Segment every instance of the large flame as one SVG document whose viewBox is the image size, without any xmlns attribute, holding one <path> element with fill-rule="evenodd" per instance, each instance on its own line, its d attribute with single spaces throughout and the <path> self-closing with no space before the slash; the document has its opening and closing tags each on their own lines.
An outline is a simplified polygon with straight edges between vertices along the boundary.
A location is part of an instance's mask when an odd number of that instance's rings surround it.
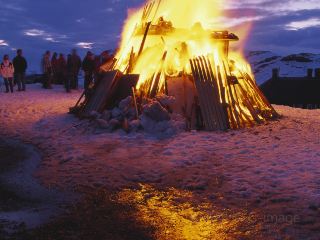
<svg viewBox="0 0 320 240">
<path fill-rule="evenodd" d="M 276 112 L 257 87 L 250 67 L 243 56 L 241 47 L 244 44 L 238 44 L 236 52 L 229 47 L 230 42 L 240 40 L 237 36 L 224 30 L 229 26 L 228 17 L 223 10 L 229 4 L 224 0 L 148 0 L 142 7 L 130 13 L 123 30 L 121 45 L 116 55 L 113 69 L 119 70 L 125 74 L 139 74 L 139 80 L 137 87 L 142 96 L 155 97 L 157 93 L 168 92 L 167 87 L 173 76 L 183 79 L 192 76 L 205 120 L 206 129 L 217 129 L 238 128 L 259 123 L 277 116 Z M 240 30 L 241 36 L 247 36 L 251 24 L 245 24 Z M 227 116 L 227 122 L 223 116 Z M 237 27 L 239 31 L 240 23 Z"/>
<path fill-rule="evenodd" d="M 160 76 L 160 83 L 163 82 L 165 76 L 177 76 L 180 72 L 191 73 L 191 69 L 189 63 L 189 59 L 202 55 L 214 54 L 218 63 L 220 61 L 219 57 L 226 55 L 225 49 L 229 47 L 223 45 L 227 42 L 216 41 L 212 36 L 213 30 L 220 31 L 225 28 L 224 23 L 215 21 L 215 19 L 222 19 L 223 14 L 223 5 L 227 2 L 220 0 L 203 0 L 199 1 L 189 0 L 164 0 L 152 1 L 150 0 L 140 8 L 130 13 L 123 30 L 121 45 L 116 55 L 117 61 L 115 68 L 127 73 L 140 74 L 140 79 L 138 84 L 138 88 L 151 79 L 158 73 Z M 143 36 L 147 28 L 147 22 L 151 22 L 151 28 L 145 41 L 143 47 L 143 51 L 139 53 L 142 43 Z M 134 64 L 128 69 L 133 56 L 134 56 Z M 238 54 L 236 60 L 240 59 L 244 62 L 242 56 Z"/>
</svg>

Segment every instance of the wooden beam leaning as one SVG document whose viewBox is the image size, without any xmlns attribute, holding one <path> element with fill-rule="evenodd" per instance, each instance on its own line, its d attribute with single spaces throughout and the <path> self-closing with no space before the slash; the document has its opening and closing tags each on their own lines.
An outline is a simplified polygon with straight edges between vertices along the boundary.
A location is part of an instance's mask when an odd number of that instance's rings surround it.
<svg viewBox="0 0 320 240">
<path fill-rule="evenodd" d="M 212 103 L 215 114 L 216 120 L 218 122 L 220 130 L 224 130 L 228 129 L 228 121 L 224 111 L 223 110 L 223 106 L 220 100 L 220 95 L 217 83 L 212 71 L 212 70 L 209 64 L 210 59 L 203 56 L 202 59 L 202 63 L 204 66 L 205 72 L 207 76 L 207 83 L 209 87 L 208 87 L 212 93 L 211 94 Z"/>
<path fill-rule="evenodd" d="M 144 34 L 139 50 L 137 57 L 139 57 L 141 54 L 144 48 L 145 42 L 151 25 L 151 22 L 148 22 L 146 26 L 146 28 Z"/>
<path fill-rule="evenodd" d="M 197 61 L 198 67 L 200 70 L 201 76 L 201 80 L 203 87 L 203 93 L 206 99 L 207 106 L 207 110 L 210 117 L 210 122 L 213 126 L 215 131 L 216 130 L 219 130 L 220 128 L 218 121 L 217 114 L 215 109 L 215 105 L 213 97 L 213 90 L 210 85 L 209 81 L 207 77 L 206 71 L 203 64 L 201 57 L 199 57 L 195 60 Z"/>
<path fill-rule="evenodd" d="M 230 100 L 230 103 L 235 122 L 235 127 L 236 129 L 241 128 L 241 123 L 240 119 L 239 114 L 236 108 L 237 106 L 237 104 L 233 95 L 232 86 L 231 82 L 230 84 L 230 79 L 228 77 L 227 67 L 226 66 L 224 60 L 222 63 L 224 72 L 226 79 L 227 92 L 229 96 Z"/>
<path fill-rule="evenodd" d="M 273 118 L 277 118 L 281 116 L 275 111 L 275 110 L 268 100 L 266 98 L 257 85 L 249 75 L 245 73 L 246 74 L 241 74 L 244 75 L 245 79 L 247 79 L 248 82 L 257 93 L 259 96 L 263 101 L 270 109 L 272 113 L 273 117 Z"/>
<path fill-rule="evenodd" d="M 230 123 L 228 115 L 228 105 L 226 101 L 225 94 L 225 90 L 221 79 L 219 78 L 217 69 L 216 69 L 214 60 L 212 57 L 212 65 L 210 60 L 207 62 L 210 69 L 211 78 L 213 79 L 213 83 L 216 88 L 218 92 L 219 97 L 219 101 L 221 101 L 222 116 L 223 116 L 225 124 L 226 129 L 229 129 L 230 127 Z"/>
<path fill-rule="evenodd" d="M 221 90 L 223 93 L 226 105 L 227 106 L 228 116 L 230 124 L 230 128 L 235 129 L 236 129 L 236 124 L 232 110 L 231 104 L 230 103 L 231 101 L 227 92 L 226 86 L 223 83 L 222 74 L 221 76 L 220 66 L 217 66 L 217 78 L 218 78 Z"/>
<path fill-rule="evenodd" d="M 201 76 L 200 75 L 197 66 L 197 62 L 193 59 L 189 59 L 194 79 L 195 86 L 197 90 L 199 99 L 199 102 L 203 119 L 206 130 L 214 130 L 211 125 L 207 110 L 207 103 L 205 98 L 203 94 L 202 95 L 203 89 L 203 87 L 200 80 Z"/>
<path fill-rule="evenodd" d="M 195 59 L 194 60 L 194 64 L 195 68 L 198 73 L 198 79 L 200 87 L 199 91 L 199 96 L 202 95 L 203 101 L 204 99 L 203 104 L 201 111 L 202 112 L 204 112 L 206 117 L 206 129 L 210 131 L 212 131 L 216 130 L 216 126 L 213 120 L 213 118 L 212 114 L 210 110 L 210 106 L 208 100 L 207 92 L 206 91 L 206 87 L 204 84 L 204 79 L 203 73 L 199 64 L 199 60 L 197 58 Z"/>
</svg>

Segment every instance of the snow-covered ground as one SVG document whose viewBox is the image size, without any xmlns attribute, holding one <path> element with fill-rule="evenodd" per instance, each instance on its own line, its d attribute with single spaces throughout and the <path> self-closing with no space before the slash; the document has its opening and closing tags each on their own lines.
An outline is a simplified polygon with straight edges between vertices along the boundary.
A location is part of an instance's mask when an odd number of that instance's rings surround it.
<svg viewBox="0 0 320 240">
<path fill-rule="evenodd" d="M 289 77 L 303 77 L 307 75 L 307 69 L 312 68 L 310 69 L 320 68 L 320 54 L 305 53 L 286 55 L 288 56 L 282 56 L 276 53 L 268 51 L 254 51 L 246 54 L 246 57 L 252 66 L 258 84 L 261 84 L 266 81 L 270 79 L 272 75 L 272 69 L 276 68 L 280 69 L 280 76 Z"/>
<path fill-rule="evenodd" d="M 27 92 L 8 94 L 0 93 L 0 135 L 21 140 L 37 147 L 42 154 L 43 160 L 34 175 L 46 186 L 69 192 L 75 191 L 83 186 L 104 187 L 114 190 L 121 190 L 125 188 L 136 187 L 141 183 L 150 184 L 158 189 L 172 188 L 186 190 L 194 193 L 194 201 L 208 201 L 221 209 L 227 209 L 233 212 L 244 211 L 257 214 L 264 219 L 258 223 L 264 225 L 273 224 L 279 237 L 260 239 L 284 239 L 283 237 L 293 237 L 287 239 L 316 239 L 320 232 L 320 111 L 295 109 L 282 106 L 275 106 L 277 111 L 283 115 L 283 119 L 249 129 L 224 132 L 183 132 L 172 137 L 160 140 L 153 136 L 142 133 L 133 133 L 128 135 L 121 131 L 110 133 L 94 128 L 90 121 L 80 121 L 72 115 L 67 114 L 68 108 L 74 105 L 81 92 L 77 91 L 70 94 L 65 93 L 62 88 L 56 87 L 52 90 L 41 89 L 40 85 L 30 85 Z M 268 234 L 266 229 L 262 228 L 262 233 Z"/>
</svg>

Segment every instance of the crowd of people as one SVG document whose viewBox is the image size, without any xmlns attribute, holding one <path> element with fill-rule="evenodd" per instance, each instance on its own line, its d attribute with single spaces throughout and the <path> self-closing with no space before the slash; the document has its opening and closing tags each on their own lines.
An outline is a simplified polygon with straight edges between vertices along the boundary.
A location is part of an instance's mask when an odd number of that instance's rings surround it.
<svg viewBox="0 0 320 240">
<path fill-rule="evenodd" d="M 55 52 L 51 55 L 51 51 L 46 51 L 42 59 L 41 66 L 43 75 L 42 82 L 43 89 L 51 89 L 53 84 L 59 84 L 63 85 L 68 93 L 73 89 L 79 89 L 79 80 L 78 75 L 82 69 L 84 73 L 84 86 L 85 90 L 89 89 L 95 81 L 97 81 L 100 71 L 100 67 L 113 58 L 113 57 L 108 50 L 99 55 L 94 55 L 92 52 L 88 51 L 84 59 L 82 60 L 75 49 L 67 55 L 67 59 L 63 53 L 58 54 Z M 14 92 L 14 87 L 17 86 L 19 91 L 26 91 L 25 76 L 28 65 L 26 60 L 23 56 L 22 50 L 18 48 L 17 55 L 11 62 L 8 55 L 5 55 L 0 66 L 0 75 L 3 78 L 6 90 L 5 93 Z"/>
<path fill-rule="evenodd" d="M 54 52 L 51 57 L 51 52 L 47 51 L 44 55 L 42 62 L 42 69 L 44 76 L 43 87 L 48 89 L 52 88 L 52 84 L 64 84 L 66 91 L 69 92 L 73 89 L 79 89 L 79 81 L 78 77 L 81 70 L 83 70 L 84 74 L 84 85 L 85 91 L 97 80 L 101 66 L 112 58 L 109 51 L 105 51 L 100 55 L 95 55 L 90 51 L 88 51 L 84 59 L 82 61 L 76 50 L 72 50 L 71 54 L 67 54 L 67 59 L 63 53 L 58 54 Z"/>
</svg>

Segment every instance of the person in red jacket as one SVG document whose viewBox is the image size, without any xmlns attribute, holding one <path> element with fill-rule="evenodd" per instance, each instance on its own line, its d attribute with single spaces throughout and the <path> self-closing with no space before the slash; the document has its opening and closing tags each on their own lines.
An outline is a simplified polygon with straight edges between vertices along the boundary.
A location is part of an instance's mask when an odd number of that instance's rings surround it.
<svg viewBox="0 0 320 240">
<path fill-rule="evenodd" d="M 13 86 L 14 68 L 13 64 L 10 60 L 8 55 L 4 55 L 3 61 L 0 65 L 0 73 L 2 76 L 3 77 L 6 89 L 6 93 L 9 93 L 9 89 L 13 94 Z"/>
</svg>

